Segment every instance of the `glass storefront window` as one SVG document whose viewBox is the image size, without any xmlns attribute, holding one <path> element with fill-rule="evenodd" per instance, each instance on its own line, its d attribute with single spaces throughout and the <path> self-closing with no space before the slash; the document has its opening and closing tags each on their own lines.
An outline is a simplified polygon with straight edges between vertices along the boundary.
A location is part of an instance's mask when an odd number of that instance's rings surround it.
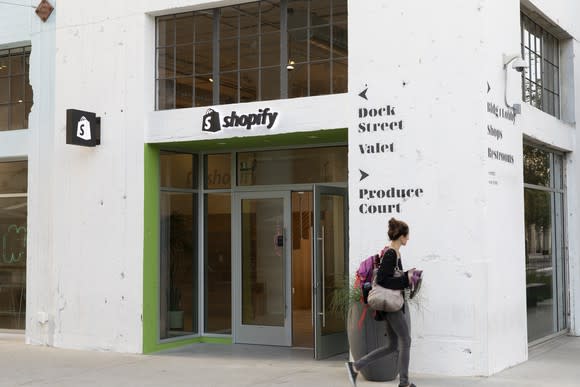
<svg viewBox="0 0 580 387">
<path fill-rule="evenodd" d="M 524 195 L 525 217 L 526 282 L 528 329 L 528 341 L 534 341 L 567 328 L 565 249 L 564 230 L 564 220 L 563 156 L 528 144 L 524 148 Z"/>
<path fill-rule="evenodd" d="M 197 155 L 168 152 L 161 152 L 160 157 L 160 186 L 183 189 L 193 189 L 197 187 L 197 178 L 198 172 Z"/>
<path fill-rule="evenodd" d="M 550 153 L 542 149 L 528 145 L 524 145 L 524 183 L 529 184 L 547 187 L 550 186 L 551 178 L 550 157 Z"/>
<path fill-rule="evenodd" d="M 231 253 L 231 195 L 227 193 L 213 193 L 205 195 L 205 230 L 204 235 L 205 245 L 205 329 L 206 333 L 223 334 L 231 334 L 232 330 L 231 313 L 231 264 L 232 260 Z"/>
<path fill-rule="evenodd" d="M 236 153 L 217 153 L 203 155 L 203 168 L 199 168 L 199 155 L 165 151 L 160 152 L 160 291 L 160 339 L 204 333 L 216 335 L 231 335 L 233 330 L 232 311 L 232 196 L 235 191 L 235 165 L 245 184 L 299 184 L 325 182 L 337 182 L 344 183 L 347 179 L 347 146 L 335 146 L 331 147 Z M 249 318 L 248 310 L 257 311 L 266 299 L 264 298 L 246 310 L 245 318 Z M 307 223 L 309 216 L 305 216 L 301 221 L 303 235 L 310 234 Z M 256 282 L 253 291 L 260 295 L 260 283 Z M 203 205 L 203 214 L 198 215 L 198 205 Z M 198 260 L 203 254 L 203 266 L 198 266 Z M 248 225 L 252 222 L 251 215 L 247 215 Z M 301 322 L 308 323 L 305 313 Z M 305 333 L 302 338 L 307 341 L 309 336 Z M 277 319 L 271 320 L 267 323 L 278 323 Z M 203 323 L 203 333 L 198 323 Z M 200 226 L 204 232 L 198 234 Z M 201 175 L 198 179 L 198 167 Z"/>
<path fill-rule="evenodd" d="M 0 163 L 0 295 L 0 329 L 25 329 L 26 294 L 26 263 L 27 253 L 26 249 L 27 235 L 27 161 L 13 162 Z"/>
<path fill-rule="evenodd" d="M 0 194 L 10 194 L 27 193 L 27 161 L 19 161 L 17 162 L 6 162 L 0 163 Z"/>
<path fill-rule="evenodd" d="M 217 154 L 207 155 L 205 159 L 205 189 L 227 189 L 231 188 L 231 154 Z"/>
<path fill-rule="evenodd" d="M 197 239 L 196 230 L 197 219 L 195 209 L 198 195 L 189 193 L 162 192 L 161 197 L 161 296 L 161 339 L 178 336 L 195 334 L 198 330 L 197 305 L 197 254 L 196 243 Z"/>
<path fill-rule="evenodd" d="M 316 183 L 347 182 L 347 147 L 329 147 L 327 148 L 314 148 L 270 151 L 250 152 L 243 152 L 238 154 L 237 162 L 238 184 L 242 186 L 259 185 Z"/>
<path fill-rule="evenodd" d="M 192 188 L 197 188 L 197 155 L 166 152 L 160 152 L 160 180 L 161 184 L 160 201 L 160 302 L 160 339 L 189 335 L 198 333 L 198 274 L 197 245 L 198 193 Z"/>
<path fill-rule="evenodd" d="M 28 116 L 31 110 L 33 99 L 33 91 L 29 79 L 29 67 L 31 50 L 31 46 L 0 50 L 0 131 L 20 129 L 24 129 L 28 127 Z"/>
</svg>

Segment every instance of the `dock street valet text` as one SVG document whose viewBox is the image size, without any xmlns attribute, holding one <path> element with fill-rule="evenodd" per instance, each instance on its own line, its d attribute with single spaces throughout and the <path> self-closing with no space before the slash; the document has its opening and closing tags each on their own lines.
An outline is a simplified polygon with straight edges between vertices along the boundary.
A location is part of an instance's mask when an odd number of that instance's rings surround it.
<svg viewBox="0 0 580 387">
<path fill-rule="evenodd" d="M 358 127 L 358 133 L 363 134 L 385 134 L 404 130 L 404 123 L 402 119 L 395 119 L 396 111 L 396 107 L 389 104 L 387 105 L 372 107 L 360 107 L 358 110 L 358 116 L 359 120 Z M 358 145 L 359 150 L 361 154 L 382 154 L 395 152 L 395 146 L 394 142 L 374 142 L 372 143 L 362 143 Z"/>
</svg>

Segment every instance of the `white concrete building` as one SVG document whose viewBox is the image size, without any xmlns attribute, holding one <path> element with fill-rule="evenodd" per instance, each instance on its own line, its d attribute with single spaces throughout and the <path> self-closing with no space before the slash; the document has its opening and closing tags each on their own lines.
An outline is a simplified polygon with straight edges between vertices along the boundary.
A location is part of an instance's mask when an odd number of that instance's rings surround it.
<svg viewBox="0 0 580 387">
<path fill-rule="evenodd" d="M 80 349 L 146 353 L 202 341 L 309 347 L 318 359 L 345 349 L 344 318 L 330 307 L 333 295 L 366 256 L 377 252 L 387 243 L 386 224 L 391 216 L 405 220 L 411 227 L 411 241 L 403 252 L 404 265 L 426 270 L 421 302 L 411 307 L 413 329 L 411 371 L 450 375 L 489 375 L 527 360 L 528 346 L 562 333 L 580 335 L 580 245 L 579 192 L 580 174 L 576 126 L 579 103 L 579 3 L 571 0 L 451 0 L 432 2 L 318 0 L 208 1 L 186 0 L 108 1 L 100 2 L 49 0 L 54 9 L 44 23 L 34 11 L 41 1 L 11 0 L 0 5 L 0 330 L 23 330 L 28 343 Z M 96 113 L 100 120 L 100 144 L 93 146 L 97 121 L 88 114 L 92 135 L 67 145 L 67 109 Z M 69 141 L 85 131 L 74 121 Z"/>
</svg>

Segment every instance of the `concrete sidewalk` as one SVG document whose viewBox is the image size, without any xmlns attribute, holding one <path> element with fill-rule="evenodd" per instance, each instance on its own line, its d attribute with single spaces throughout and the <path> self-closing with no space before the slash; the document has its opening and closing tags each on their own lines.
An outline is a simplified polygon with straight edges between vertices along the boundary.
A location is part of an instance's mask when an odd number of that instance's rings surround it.
<svg viewBox="0 0 580 387">
<path fill-rule="evenodd" d="M 161 386 L 165 387 L 182 386 L 272 386 L 276 385 L 297 386 L 349 386 L 344 365 L 346 355 L 323 361 L 314 361 L 310 350 L 242 345 L 197 344 L 183 349 L 152 355 L 131 355 L 97 352 L 66 350 L 25 345 L 21 335 L 0 334 L 0 386 L 52 386 L 67 387 L 90 386 Z M 419 387 L 508 386 L 580 386 L 580 338 L 563 336 L 530 351 L 530 361 L 489 378 L 448 378 L 411 374 L 412 380 Z M 358 386 L 397 386 L 396 381 L 387 383 L 368 382 L 362 379 Z"/>
</svg>

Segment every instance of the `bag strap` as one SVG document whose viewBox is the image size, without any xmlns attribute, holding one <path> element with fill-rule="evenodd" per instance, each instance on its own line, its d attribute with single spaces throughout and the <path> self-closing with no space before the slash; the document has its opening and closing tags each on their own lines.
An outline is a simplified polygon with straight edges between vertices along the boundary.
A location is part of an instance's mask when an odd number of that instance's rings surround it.
<svg viewBox="0 0 580 387">
<path fill-rule="evenodd" d="M 359 331 L 361 329 L 362 329 L 363 324 L 369 307 L 366 303 L 363 308 L 363 310 L 359 319 L 358 323 L 357 323 Z"/>
</svg>

